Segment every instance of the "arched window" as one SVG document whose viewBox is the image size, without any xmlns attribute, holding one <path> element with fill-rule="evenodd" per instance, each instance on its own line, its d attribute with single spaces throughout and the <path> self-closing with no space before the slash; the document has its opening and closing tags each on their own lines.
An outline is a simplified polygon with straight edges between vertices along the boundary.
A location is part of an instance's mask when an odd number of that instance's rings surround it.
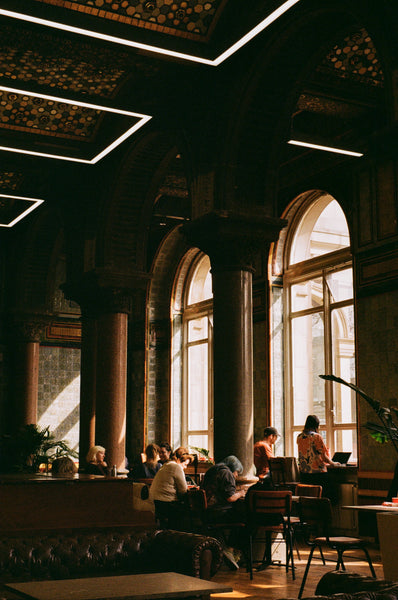
<svg viewBox="0 0 398 600">
<path fill-rule="evenodd" d="M 353 285 L 349 232 L 345 216 L 338 202 L 328 194 L 323 193 L 300 213 L 291 224 L 286 240 L 283 279 L 283 298 L 285 331 L 284 358 L 285 373 L 284 384 L 285 410 L 285 453 L 297 454 L 295 439 L 303 427 L 307 414 L 316 414 L 321 420 L 321 432 L 331 453 L 338 451 L 351 451 L 353 460 L 357 458 L 355 394 L 345 387 L 327 382 L 319 378 L 319 374 L 334 374 L 355 384 L 355 353 Z"/>
<path fill-rule="evenodd" d="M 181 424 L 180 439 L 174 434 L 174 444 L 179 442 L 186 446 L 204 448 L 213 454 L 213 400 L 212 351 L 211 353 L 213 323 L 212 319 L 213 309 L 212 282 L 210 270 L 210 259 L 200 252 L 190 264 L 188 269 L 181 268 L 180 272 L 183 285 L 181 308 L 182 317 L 181 324 L 182 342 L 179 346 L 182 350 Z M 178 410 L 173 410 L 174 414 L 179 414 Z"/>
</svg>

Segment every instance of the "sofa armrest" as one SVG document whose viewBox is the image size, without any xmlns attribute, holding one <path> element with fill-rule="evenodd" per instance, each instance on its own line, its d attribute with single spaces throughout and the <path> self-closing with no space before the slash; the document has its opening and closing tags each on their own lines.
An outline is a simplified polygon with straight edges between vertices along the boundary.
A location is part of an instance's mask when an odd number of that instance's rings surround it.
<svg viewBox="0 0 398 600">
<path fill-rule="evenodd" d="M 160 530 L 155 532 L 143 549 L 145 553 L 150 555 L 145 561 L 146 565 L 151 565 L 153 571 L 173 571 L 192 576 L 210 580 L 220 567 L 223 554 L 220 542 L 216 539 L 209 536 L 202 535 L 171 530 Z"/>
<path fill-rule="evenodd" d="M 359 592 L 376 592 L 396 586 L 395 582 L 382 579 L 376 579 L 369 576 L 347 571 L 332 571 L 323 575 L 318 583 L 315 591 L 315 595 L 320 596 L 329 596 L 335 594 L 353 594 Z"/>
</svg>

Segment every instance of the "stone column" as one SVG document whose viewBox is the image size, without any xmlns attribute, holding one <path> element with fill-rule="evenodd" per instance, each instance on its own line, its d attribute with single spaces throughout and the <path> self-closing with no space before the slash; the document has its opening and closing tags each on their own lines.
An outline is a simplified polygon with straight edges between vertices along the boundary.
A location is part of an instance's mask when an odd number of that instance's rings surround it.
<svg viewBox="0 0 398 600">
<path fill-rule="evenodd" d="M 96 416 L 95 431 L 96 443 L 106 448 L 106 460 L 110 468 L 114 464 L 119 468 L 125 468 L 126 444 L 126 400 L 127 378 L 127 343 L 128 313 L 131 309 L 129 297 L 124 296 L 115 290 L 107 290 L 106 294 L 108 302 L 108 307 L 103 306 L 97 322 L 98 330 L 96 396 Z"/>
<path fill-rule="evenodd" d="M 38 394 L 39 356 L 40 341 L 44 327 L 43 323 L 39 323 L 33 320 L 18 320 L 14 321 L 14 326 L 10 334 L 13 338 L 12 343 L 13 371 L 13 389 L 14 403 L 10 411 L 10 420 L 14 430 L 29 424 L 37 424 Z"/>
<path fill-rule="evenodd" d="M 253 479 L 253 348 L 252 305 L 252 279 L 254 256 L 259 250 L 266 252 L 270 242 L 277 238 L 280 230 L 285 224 L 282 220 L 269 218 L 262 215 L 246 215 L 223 211 L 206 215 L 187 225 L 185 231 L 188 241 L 209 255 L 212 267 L 214 319 L 213 342 L 214 388 L 214 445 L 216 462 L 233 453 L 241 460 L 244 468 L 243 478 Z"/>
</svg>

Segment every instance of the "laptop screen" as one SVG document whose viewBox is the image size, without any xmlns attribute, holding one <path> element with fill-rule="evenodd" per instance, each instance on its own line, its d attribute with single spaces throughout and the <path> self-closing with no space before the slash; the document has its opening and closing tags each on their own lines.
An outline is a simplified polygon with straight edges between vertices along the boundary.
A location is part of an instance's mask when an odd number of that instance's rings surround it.
<svg viewBox="0 0 398 600">
<path fill-rule="evenodd" d="M 332 458 L 333 462 L 338 462 L 343 465 L 346 465 L 351 455 L 351 452 L 335 452 Z"/>
</svg>

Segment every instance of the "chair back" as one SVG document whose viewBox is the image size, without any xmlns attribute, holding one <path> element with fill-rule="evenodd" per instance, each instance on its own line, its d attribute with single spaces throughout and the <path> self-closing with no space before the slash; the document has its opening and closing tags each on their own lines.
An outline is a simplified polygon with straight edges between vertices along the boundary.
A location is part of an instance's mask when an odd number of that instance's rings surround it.
<svg viewBox="0 0 398 600">
<path fill-rule="evenodd" d="M 248 517 L 252 524 L 257 524 L 265 526 L 273 526 L 283 524 L 285 516 L 289 522 L 290 518 L 292 499 L 292 494 L 290 490 L 278 490 L 266 491 L 254 490 L 247 493 L 247 501 Z"/>
<path fill-rule="evenodd" d="M 330 498 L 322 497 L 319 498 L 302 496 L 299 498 L 298 509 L 301 523 L 306 524 L 308 537 L 315 537 L 319 535 L 324 535 L 329 541 L 330 530 L 332 518 L 332 512 Z"/>
<path fill-rule="evenodd" d="M 271 480 L 274 487 L 284 486 L 286 483 L 285 466 L 285 462 L 284 457 L 273 457 L 268 459 Z"/>
<path fill-rule="evenodd" d="M 204 490 L 199 488 L 191 488 L 193 489 L 188 489 L 186 498 L 187 498 L 188 505 L 191 512 L 200 517 L 207 508 L 207 503 L 206 494 Z"/>
<path fill-rule="evenodd" d="M 320 498 L 322 495 L 322 487 L 321 485 L 309 484 L 297 484 L 295 490 L 295 496 L 300 496 L 313 497 Z"/>
</svg>

